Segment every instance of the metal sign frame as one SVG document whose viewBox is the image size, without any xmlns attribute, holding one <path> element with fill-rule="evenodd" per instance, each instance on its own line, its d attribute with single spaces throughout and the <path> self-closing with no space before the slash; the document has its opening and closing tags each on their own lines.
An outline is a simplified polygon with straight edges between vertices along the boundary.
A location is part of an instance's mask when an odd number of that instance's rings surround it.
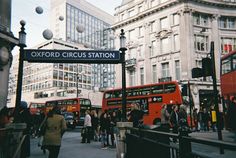
<svg viewBox="0 0 236 158">
<path fill-rule="evenodd" d="M 109 64 L 117 64 L 122 62 L 121 59 L 121 54 L 119 50 L 65 50 L 45 49 L 25 49 L 24 51 L 24 55 L 23 60 L 26 61 L 30 62 L 49 63 L 96 63 L 100 64 L 98 63 L 104 64 L 102 63 Z"/>
</svg>

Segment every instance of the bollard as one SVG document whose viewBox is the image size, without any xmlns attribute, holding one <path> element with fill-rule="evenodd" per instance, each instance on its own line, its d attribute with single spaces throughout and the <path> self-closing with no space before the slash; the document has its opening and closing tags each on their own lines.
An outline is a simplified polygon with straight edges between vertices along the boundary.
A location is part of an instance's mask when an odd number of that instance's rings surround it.
<svg viewBox="0 0 236 158">
<path fill-rule="evenodd" d="M 179 131 L 179 157 L 182 158 L 193 158 L 193 156 L 191 154 L 192 150 L 191 146 L 191 142 L 183 138 L 185 135 L 185 137 L 189 137 L 190 130 L 188 126 L 182 125 L 184 126 L 180 126 Z"/>
<path fill-rule="evenodd" d="M 126 155 L 126 146 L 125 141 L 126 137 L 125 139 L 125 134 L 127 131 L 127 129 L 125 128 L 129 127 L 133 127 L 133 123 L 131 122 L 117 122 L 117 127 L 119 131 L 119 132 L 116 136 L 116 141 L 117 145 L 116 150 L 117 148 L 117 158 L 124 158 L 126 157 L 125 153 Z"/>
</svg>

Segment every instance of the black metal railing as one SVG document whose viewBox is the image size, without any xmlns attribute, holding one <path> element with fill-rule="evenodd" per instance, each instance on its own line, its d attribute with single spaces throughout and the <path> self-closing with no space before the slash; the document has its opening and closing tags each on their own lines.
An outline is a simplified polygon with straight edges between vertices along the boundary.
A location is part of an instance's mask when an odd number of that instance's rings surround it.
<svg viewBox="0 0 236 158">
<path fill-rule="evenodd" d="M 217 156 L 229 157 L 236 153 L 236 144 L 234 143 L 226 142 L 222 141 L 205 139 L 201 138 L 195 138 L 188 136 L 188 131 L 182 131 L 178 134 L 170 133 L 166 132 L 162 132 L 161 129 L 150 130 L 137 128 L 127 128 L 126 137 L 126 158 L 184 158 L 214 158 Z M 225 155 L 220 155 L 220 147 L 225 150 Z M 204 151 L 198 149 L 203 147 Z M 207 152 L 214 152 L 214 154 L 210 154 Z"/>
</svg>

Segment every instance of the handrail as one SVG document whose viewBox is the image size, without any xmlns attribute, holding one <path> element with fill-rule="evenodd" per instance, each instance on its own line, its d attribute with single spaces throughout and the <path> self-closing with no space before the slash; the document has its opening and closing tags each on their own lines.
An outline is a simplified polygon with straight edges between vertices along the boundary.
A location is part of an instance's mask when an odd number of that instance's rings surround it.
<svg viewBox="0 0 236 158">
<path fill-rule="evenodd" d="M 224 145 L 222 146 L 226 149 L 236 150 L 236 144 L 234 143 L 223 141 L 217 140 L 213 140 L 205 138 L 204 139 L 202 138 L 196 138 L 183 136 L 183 138 L 188 140 L 192 142 L 199 143 L 206 145 L 218 146 L 217 147 Z"/>
<path fill-rule="evenodd" d="M 195 138 L 188 136 L 180 136 L 184 139 L 190 142 L 199 143 L 201 144 L 214 146 L 218 147 L 220 146 L 224 148 L 225 149 L 235 150 L 236 152 L 236 144 L 234 143 L 224 141 L 208 139 L 206 138 L 202 139 L 204 138 Z M 175 138 L 178 138 L 180 135 L 172 133 L 163 132 L 161 131 L 157 131 L 146 129 L 140 128 L 126 127 L 127 130 L 133 130 L 133 131 L 149 133 L 162 135 L 163 136 L 167 136 Z M 137 134 L 138 136 L 138 133 Z"/>
<path fill-rule="evenodd" d="M 16 150 L 12 158 L 16 158 L 18 153 L 19 153 L 19 152 L 24 141 L 26 137 L 26 135 L 23 135 L 23 136 L 19 144 L 18 145 Z"/>
</svg>

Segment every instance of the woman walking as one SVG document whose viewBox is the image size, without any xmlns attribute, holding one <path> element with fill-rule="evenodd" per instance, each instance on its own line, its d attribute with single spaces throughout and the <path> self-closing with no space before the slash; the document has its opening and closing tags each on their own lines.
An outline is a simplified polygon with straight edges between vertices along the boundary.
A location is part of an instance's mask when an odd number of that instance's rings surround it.
<svg viewBox="0 0 236 158">
<path fill-rule="evenodd" d="M 49 150 L 49 158 L 56 158 L 58 157 L 61 144 L 62 135 L 63 135 L 67 127 L 66 126 L 66 122 L 63 116 L 61 115 L 60 114 L 60 108 L 56 106 L 48 113 L 48 117 L 45 123 L 46 123 L 46 130 L 44 136 L 43 143 L 43 147 Z"/>
</svg>

